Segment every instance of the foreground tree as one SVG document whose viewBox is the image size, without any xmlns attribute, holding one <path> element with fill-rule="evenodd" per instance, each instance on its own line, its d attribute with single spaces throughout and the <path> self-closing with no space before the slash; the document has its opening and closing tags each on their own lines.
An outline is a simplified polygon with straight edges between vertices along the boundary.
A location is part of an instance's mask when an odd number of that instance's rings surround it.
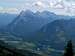
<svg viewBox="0 0 75 56">
<path fill-rule="evenodd" d="M 73 47 L 71 39 L 70 41 L 68 41 L 64 54 L 64 56 L 74 56 L 73 53 L 74 55 L 73 51 Z"/>
</svg>

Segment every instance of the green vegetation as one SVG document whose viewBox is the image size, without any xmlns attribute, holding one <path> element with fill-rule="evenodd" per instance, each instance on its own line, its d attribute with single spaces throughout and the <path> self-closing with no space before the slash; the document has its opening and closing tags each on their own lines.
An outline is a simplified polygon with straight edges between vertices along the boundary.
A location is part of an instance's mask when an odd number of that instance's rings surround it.
<svg viewBox="0 0 75 56">
<path fill-rule="evenodd" d="M 2 41 L 0 41 L 0 56 L 43 56 L 35 53 L 33 53 L 27 50 L 22 50 L 14 48 L 12 48 L 8 45 Z"/>
<path fill-rule="evenodd" d="M 14 36 L 8 33 L 0 33 L 0 41 L 1 39 L 0 44 L 0 56 L 51 56 L 49 55 L 53 56 L 52 55 L 55 54 L 54 56 L 62 56 L 63 50 L 61 50 L 54 48 L 49 45 L 44 45 L 39 43 L 41 42 L 37 43 L 32 41 L 23 41 L 21 38 L 17 37 Z M 69 41 L 68 42 L 64 52 L 64 56 L 73 56 L 73 50 L 72 41 L 71 40 Z M 56 37 L 60 38 L 59 39 L 59 40 L 63 41 L 61 40 L 66 40 L 64 39 L 66 35 L 64 31 L 57 31 Z M 39 35 L 42 36 L 43 36 L 44 32 L 40 32 Z M 39 44 L 43 47 L 39 47 L 38 45 Z M 43 41 L 47 43 L 49 41 Z M 41 38 L 40 37 L 40 39 L 41 39 Z M 56 40 L 56 39 L 55 38 L 55 40 Z M 59 44 L 59 41 L 58 42 Z M 64 43 L 65 43 L 65 42 L 64 41 Z M 7 43 L 7 44 L 6 45 L 6 43 Z M 56 47 L 56 46 L 55 45 L 55 47 Z M 62 47 L 61 46 L 61 48 L 62 48 Z M 57 39 L 57 40 L 58 40 L 58 39 Z"/>
</svg>

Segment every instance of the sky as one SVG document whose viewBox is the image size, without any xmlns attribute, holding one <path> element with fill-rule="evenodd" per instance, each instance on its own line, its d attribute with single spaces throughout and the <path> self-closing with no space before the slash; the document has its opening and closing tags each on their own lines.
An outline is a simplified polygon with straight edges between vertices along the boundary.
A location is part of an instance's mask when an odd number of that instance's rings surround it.
<svg viewBox="0 0 75 56">
<path fill-rule="evenodd" d="M 23 10 L 28 10 L 26 9 L 31 10 L 34 12 L 38 11 L 43 12 L 41 11 L 47 10 L 51 12 L 54 12 L 55 14 L 62 15 L 66 15 L 75 16 L 75 0 L 0 0 L 0 12 L 3 13 L 9 13 L 18 14 Z"/>
</svg>

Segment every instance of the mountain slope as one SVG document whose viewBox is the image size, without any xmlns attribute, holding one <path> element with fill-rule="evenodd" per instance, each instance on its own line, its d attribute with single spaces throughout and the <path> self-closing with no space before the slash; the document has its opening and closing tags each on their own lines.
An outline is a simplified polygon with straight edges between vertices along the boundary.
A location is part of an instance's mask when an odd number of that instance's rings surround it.
<svg viewBox="0 0 75 56">
<path fill-rule="evenodd" d="M 75 38 L 74 37 L 75 37 L 75 19 L 70 19 L 70 20 L 56 20 L 51 23 L 50 23 L 45 26 L 40 30 L 37 33 L 36 32 L 34 37 L 32 36 L 32 40 L 35 39 L 34 41 L 42 41 L 43 43 L 44 41 L 48 41 L 47 44 L 49 43 L 49 44 L 54 46 L 54 48 L 57 48 L 57 49 L 63 49 L 63 48 L 60 48 L 64 46 L 65 41 L 69 40 L 69 39 L 72 39 L 74 41 Z M 60 46 L 62 46 L 60 47 Z M 57 47 L 56 47 L 57 46 Z"/>
</svg>

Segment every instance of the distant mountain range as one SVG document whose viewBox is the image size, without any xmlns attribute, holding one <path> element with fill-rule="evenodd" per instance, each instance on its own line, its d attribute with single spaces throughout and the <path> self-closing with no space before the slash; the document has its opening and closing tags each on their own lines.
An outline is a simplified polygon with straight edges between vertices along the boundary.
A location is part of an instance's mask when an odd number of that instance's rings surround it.
<svg viewBox="0 0 75 56">
<path fill-rule="evenodd" d="M 44 26 L 45 25 L 55 20 L 60 19 L 71 19 L 71 17 L 67 16 L 63 16 L 57 15 L 51 12 L 47 11 L 39 12 L 33 13 L 32 11 L 28 10 L 27 11 L 23 11 L 10 23 L 7 28 L 8 28 L 8 32 L 9 31 L 13 34 L 15 34 L 19 36 L 25 37 L 29 36 L 30 33 L 32 36 L 32 33 L 38 30 Z"/>
<path fill-rule="evenodd" d="M 20 35 L 24 37 L 26 35 L 30 35 L 28 34 L 36 31 L 46 24 L 53 21 L 54 20 L 56 19 L 53 19 L 57 16 L 56 15 L 52 13 L 46 12 L 41 12 L 43 13 L 38 12 L 34 13 L 31 11 L 28 10 L 24 12 L 23 10 L 17 18 L 16 16 L 16 19 L 11 22 L 8 26 L 9 31 L 11 31 L 11 32 L 16 34 L 16 32 L 19 36 Z M 55 15 L 56 16 L 54 16 L 54 15 Z M 52 16 L 53 16 L 53 17 L 52 18 Z"/>
<path fill-rule="evenodd" d="M 56 53 L 54 54 L 52 53 L 53 56 L 55 56 L 58 52 L 62 52 L 64 48 L 64 46 L 67 40 L 68 40 L 72 39 L 74 44 L 75 42 L 74 38 L 75 36 L 75 17 L 73 16 L 74 17 L 59 15 L 57 15 L 51 12 L 47 11 L 33 13 L 32 11 L 28 10 L 26 11 L 22 11 L 15 19 L 11 20 L 11 22 L 7 25 L 5 25 L 7 26 L 0 31 L 4 31 L 2 32 L 7 31 L 8 35 L 7 36 L 13 36 L 10 38 L 15 39 L 19 39 L 23 41 L 29 41 L 34 43 L 38 46 L 36 47 L 39 48 L 46 53 L 47 52 L 49 51 L 46 49 L 51 48 L 52 48 L 52 52 Z M 6 37 L 4 38 L 6 41 Z M 10 39 L 9 37 L 7 38 Z M 21 38 L 23 39 L 20 39 Z M 51 52 L 51 49 L 50 50 Z"/>
</svg>

